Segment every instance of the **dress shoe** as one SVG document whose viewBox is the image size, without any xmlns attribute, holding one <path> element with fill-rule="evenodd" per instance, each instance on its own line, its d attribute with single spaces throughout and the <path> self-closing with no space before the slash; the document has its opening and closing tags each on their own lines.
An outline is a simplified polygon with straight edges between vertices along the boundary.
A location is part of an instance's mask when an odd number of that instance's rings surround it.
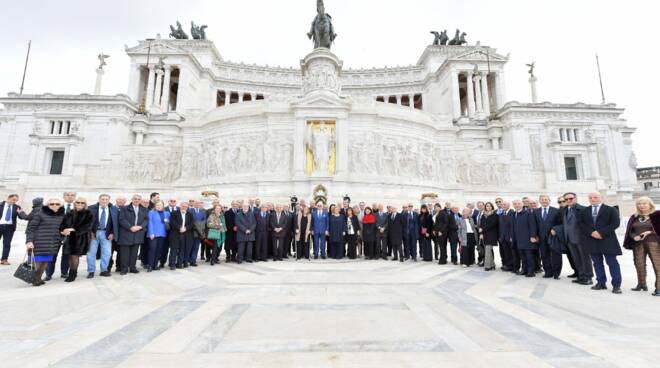
<svg viewBox="0 0 660 368">
<path fill-rule="evenodd" d="M 534 273 L 529 273 L 531 274 L 526 274 L 525 277 L 532 278 L 530 277 L 534 277 L 537 275 Z"/>
<path fill-rule="evenodd" d="M 614 287 L 612 291 L 612 293 L 617 294 L 622 294 L 622 291 L 620 287 Z"/>
<path fill-rule="evenodd" d="M 191 263 L 190 266 L 194 267 L 198 267 L 197 263 Z"/>
<path fill-rule="evenodd" d="M 32 283 L 33 286 L 40 286 L 44 284 L 46 283 L 42 280 L 41 279 L 37 280 L 35 279 Z"/>
<path fill-rule="evenodd" d="M 523 276 L 521 275 L 525 275 L 527 274 L 521 271 L 517 271 L 516 273 L 515 271 L 515 274 L 519 275 Z"/>
<path fill-rule="evenodd" d="M 446 265 L 447 263 L 447 261 L 440 260 L 439 262 L 438 260 L 438 264 L 442 265 Z"/>
<path fill-rule="evenodd" d="M 147 266 L 146 271 L 147 273 L 152 272 L 152 268 L 149 266 Z"/>
<path fill-rule="evenodd" d="M 402 259 L 401 257 L 400 262 L 403 263 L 404 261 L 403 257 Z"/>
<path fill-rule="evenodd" d="M 326 259 L 328 257 L 324 256 L 321 256 L 322 259 Z"/>
<path fill-rule="evenodd" d="M 0 265 L 10 265 L 10 263 L 6 260 L 2 260 L 1 262 L 0 260 Z M 39 285 L 34 285 L 37 286 Z"/>
<path fill-rule="evenodd" d="M 320 258 L 316 255 L 312 258 L 316 259 Z"/>
<path fill-rule="evenodd" d="M 248 260 L 245 262 L 249 263 L 253 263 L 253 261 L 252 260 Z"/>
<path fill-rule="evenodd" d="M 457 265 L 459 263 L 457 261 L 453 261 L 451 262 L 453 265 Z"/>
<path fill-rule="evenodd" d="M 77 272 L 75 271 L 71 271 L 70 270 L 69 275 L 65 280 L 65 282 L 71 282 L 75 281 L 75 280 L 77 276 Z"/>
<path fill-rule="evenodd" d="M 135 269 L 131 269 L 129 272 L 133 274 L 135 274 L 139 273 L 139 270 Z"/>
<path fill-rule="evenodd" d="M 391 261 L 398 261 L 398 258 L 392 258 Z"/>
<path fill-rule="evenodd" d="M 124 270 L 123 269 L 120 273 L 120 275 L 123 275 L 121 276 L 126 275 L 127 275 L 128 272 Z"/>
<path fill-rule="evenodd" d="M 590 288 L 593 290 L 607 290 L 607 286 L 602 284 L 597 284 L 593 286 Z"/>
<path fill-rule="evenodd" d="M 660 289 L 655 289 L 654 293 L 651 294 L 654 296 L 660 296 Z"/>
<path fill-rule="evenodd" d="M 567 276 L 569 278 L 577 278 L 577 275 L 578 274 L 574 273 Z"/>
<path fill-rule="evenodd" d="M 109 277 L 111 276 L 111 272 L 109 271 L 104 271 L 100 273 L 100 276 L 105 277 Z"/>
<path fill-rule="evenodd" d="M 91 279 L 94 278 L 94 274 L 93 272 L 89 272 L 87 276 L 87 279 Z"/>
<path fill-rule="evenodd" d="M 549 274 L 545 274 L 544 276 L 543 274 L 543 278 L 552 278 L 553 276 Z"/>
<path fill-rule="evenodd" d="M 176 270 L 176 267 L 174 266 L 170 266 L 169 269 L 172 270 Z"/>
<path fill-rule="evenodd" d="M 65 274 L 61 274 L 60 278 L 65 279 L 68 277 L 68 273 L 63 273 Z"/>
<path fill-rule="evenodd" d="M 636 287 L 631 289 L 633 291 L 648 291 L 648 288 L 646 284 L 638 284 Z"/>
<path fill-rule="evenodd" d="M 189 264 L 188 263 L 184 263 L 183 266 L 183 268 L 188 268 L 189 266 Z"/>
<path fill-rule="evenodd" d="M 503 271 L 508 272 L 506 271 L 511 271 L 511 268 L 506 266 L 502 266 L 500 269 Z"/>
<path fill-rule="evenodd" d="M 206 263 L 210 263 L 210 259 L 206 259 L 205 261 Z"/>
<path fill-rule="evenodd" d="M 178 269 L 182 269 L 183 268 L 182 265 L 176 265 L 175 267 Z"/>
<path fill-rule="evenodd" d="M 560 278 L 561 277 L 557 275 L 553 277 L 555 280 L 559 280 Z"/>
<path fill-rule="evenodd" d="M 481 267 L 485 266 L 484 265 L 484 262 L 478 262 L 478 266 Z"/>
<path fill-rule="evenodd" d="M 52 278 L 52 276 L 47 276 L 42 280 L 45 281 L 50 281 Z"/>
<path fill-rule="evenodd" d="M 582 280 L 578 279 L 574 279 L 576 280 L 573 280 L 570 282 L 575 283 L 581 283 Z"/>
</svg>

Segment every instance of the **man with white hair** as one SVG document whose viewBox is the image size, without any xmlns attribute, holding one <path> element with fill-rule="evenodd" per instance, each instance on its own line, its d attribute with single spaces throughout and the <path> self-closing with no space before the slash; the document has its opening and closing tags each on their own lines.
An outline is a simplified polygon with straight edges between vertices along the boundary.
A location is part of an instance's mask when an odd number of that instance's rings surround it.
<svg viewBox="0 0 660 368">
<path fill-rule="evenodd" d="M 273 261 L 283 261 L 284 244 L 284 240 L 286 236 L 285 229 L 287 221 L 286 216 L 283 212 L 283 207 L 281 204 L 275 205 L 275 213 L 272 214 L 270 220 L 270 228 L 272 229 L 273 243 Z"/>
<path fill-rule="evenodd" d="M 513 218 L 513 237 L 514 251 L 517 250 L 522 262 L 522 267 L 518 274 L 528 277 L 535 277 L 536 265 L 533 251 L 538 249 L 538 230 L 536 221 L 531 211 L 523 208 L 523 202 L 518 199 L 513 201 L 513 204 L 515 212 Z"/>
<path fill-rule="evenodd" d="M 615 231 L 620 225 L 620 217 L 618 211 L 614 208 L 603 203 L 601 194 L 597 192 L 591 192 L 589 196 L 590 207 L 585 208 L 580 214 L 579 221 L 579 225 L 583 240 L 583 246 L 587 252 L 591 255 L 596 276 L 597 282 L 591 289 L 596 290 L 606 290 L 607 277 L 604 268 L 603 259 L 607 263 L 612 279 L 613 294 L 622 294 L 621 287 L 622 278 L 619 264 L 616 257 L 623 254 Z"/>
</svg>

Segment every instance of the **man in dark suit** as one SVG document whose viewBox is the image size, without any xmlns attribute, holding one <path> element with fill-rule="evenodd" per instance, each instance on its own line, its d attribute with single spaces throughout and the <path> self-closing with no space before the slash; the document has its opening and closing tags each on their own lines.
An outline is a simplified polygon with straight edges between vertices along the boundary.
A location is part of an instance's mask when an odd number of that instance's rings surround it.
<svg viewBox="0 0 660 368">
<path fill-rule="evenodd" d="M 87 268 L 88 274 L 87 278 L 93 278 L 96 268 L 96 255 L 99 248 L 101 253 L 100 270 L 100 276 L 107 277 L 111 276 L 110 269 L 110 263 L 112 252 L 112 242 L 115 238 L 115 234 L 119 234 L 119 229 L 118 212 L 117 208 L 110 203 L 110 196 L 107 194 L 101 194 L 98 198 L 98 202 L 88 207 L 93 217 L 92 232 L 91 240 L 89 250 L 87 254 Z"/>
<path fill-rule="evenodd" d="M 388 241 L 387 237 L 388 227 L 388 213 L 384 209 L 382 204 L 378 204 L 377 211 L 375 211 L 376 223 L 376 252 L 378 252 L 383 259 L 387 259 L 389 253 L 388 250 Z"/>
<path fill-rule="evenodd" d="M 2 257 L 0 261 L 0 265 L 10 265 L 8 258 L 10 253 L 11 243 L 16 229 L 18 213 L 22 211 L 21 207 L 17 204 L 19 197 L 17 194 L 10 194 L 5 201 L 0 203 L 0 235 L 3 239 L 3 244 Z"/>
<path fill-rule="evenodd" d="M 200 200 L 194 200 L 194 208 L 188 209 L 192 214 L 194 219 L 193 240 L 190 253 L 186 255 L 188 259 L 184 259 L 184 263 L 188 262 L 191 266 L 196 267 L 197 265 L 197 258 L 202 242 L 206 237 L 206 231 L 207 213 L 203 206 L 204 202 Z M 203 249 L 201 253 L 204 253 Z"/>
<path fill-rule="evenodd" d="M 459 207 L 454 204 L 451 208 L 451 213 L 449 216 L 448 226 L 447 230 L 448 234 L 448 238 L 450 245 L 450 255 L 451 261 L 453 265 L 458 265 L 458 252 L 457 254 L 459 240 L 458 233 L 458 224 L 462 217 L 459 211 Z"/>
<path fill-rule="evenodd" d="M 565 242 L 575 264 L 577 271 L 577 279 L 572 282 L 584 285 L 592 285 L 593 271 L 590 253 L 585 249 L 582 243 L 583 239 L 579 227 L 579 221 L 581 214 L 585 207 L 577 203 L 577 194 L 570 192 L 563 195 L 567 205 L 558 215 L 564 230 Z"/>
<path fill-rule="evenodd" d="M 189 210 L 189 202 L 181 202 L 179 211 L 172 213 L 170 220 L 170 224 L 171 228 L 170 233 L 171 237 L 169 261 L 169 266 L 171 270 L 178 268 L 188 268 L 187 257 L 191 251 L 193 240 L 194 216 Z"/>
<path fill-rule="evenodd" d="M 540 207 L 533 210 L 534 215 L 538 226 L 539 244 L 539 249 L 544 271 L 544 278 L 552 278 L 559 279 L 562 267 L 562 257 L 561 253 L 552 251 L 549 242 L 552 228 L 559 224 L 558 213 L 558 209 L 554 207 L 550 206 L 550 197 L 542 194 L 539 198 Z"/>
<path fill-rule="evenodd" d="M 238 211 L 238 204 L 235 200 L 231 202 L 231 207 L 225 213 L 225 219 L 227 228 L 225 245 L 226 259 L 227 262 L 236 262 L 237 244 L 237 240 L 236 235 L 237 228 L 235 222 L 235 218 Z"/>
<path fill-rule="evenodd" d="M 252 211 L 247 203 L 244 203 L 241 211 L 236 215 L 237 237 L 238 246 L 237 257 L 237 263 L 241 264 L 244 259 L 247 263 L 252 263 L 252 244 L 255 240 L 256 220 Z"/>
<path fill-rule="evenodd" d="M 516 272 L 519 267 L 519 259 L 516 263 L 515 261 L 518 257 L 514 257 L 513 240 L 513 217 L 515 212 L 510 207 L 510 203 L 502 200 L 500 204 L 499 213 L 500 218 L 499 221 L 499 242 L 500 254 L 502 261 L 502 270 Z"/>
<path fill-rule="evenodd" d="M 396 212 L 396 206 L 390 206 L 390 212 L 388 216 L 388 243 L 391 246 L 393 254 L 392 261 L 400 260 L 400 262 L 404 262 L 404 256 L 402 248 L 402 244 L 404 235 L 404 229 L 406 225 L 403 214 Z"/>
<path fill-rule="evenodd" d="M 255 229 L 256 243 L 254 257 L 255 261 L 260 261 L 267 262 L 267 252 L 269 232 L 269 215 L 266 204 L 262 204 L 259 212 L 257 212 L 256 219 L 256 231 Z"/>
<path fill-rule="evenodd" d="M 413 206 L 410 202 L 408 205 L 403 207 L 402 215 L 404 216 L 405 225 L 404 230 L 404 243 L 405 249 L 404 251 L 405 259 L 411 258 L 415 263 L 417 260 L 417 243 L 419 236 L 420 229 L 419 228 L 419 219 L 418 214 L 413 211 Z"/>
<path fill-rule="evenodd" d="M 125 206 L 119 213 L 118 219 L 119 223 L 119 237 L 118 241 L 120 246 L 120 259 L 121 275 L 128 273 L 139 273 L 136 267 L 137 256 L 140 245 L 144 242 L 146 230 L 148 222 L 147 209 L 141 205 L 141 195 L 134 194 L 129 205 Z"/>
<path fill-rule="evenodd" d="M 440 209 L 435 216 L 433 229 L 433 233 L 435 238 L 436 246 L 439 249 L 438 264 L 447 264 L 447 248 L 448 232 L 451 215 L 444 209 Z M 439 208 L 440 204 L 436 204 L 435 209 Z"/>
<path fill-rule="evenodd" d="M 286 215 L 282 212 L 283 207 L 280 203 L 275 206 L 275 211 L 270 217 L 270 228 L 272 229 L 273 243 L 273 261 L 283 261 L 284 243 L 286 235 L 286 227 L 287 221 Z"/>
<path fill-rule="evenodd" d="M 514 247 L 519 253 L 522 263 L 521 271 L 517 274 L 529 277 L 534 277 L 536 269 L 534 250 L 538 250 L 538 233 L 537 224 L 533 213 L 529 210 L 523 208 L 523 201 L 514 199 L 513 204 L 515 212 L 513 216 L 513 239 Z"/>
<path fill-rule="evenodd" d="M 65 215 L 74 209 L 74 202 L 77 196 L 77 193 L 72 191 L 68 191 L 63 193 L 63 202 L 62 207 L 64 210 Z M 43 281 L 50 281 L 55 272 L 55 268 L 57 261 L 58 256 L 57 254 L 53 257 L 53 261 L 48 264 L 46 271 L 46 276 Z M 65 279 L 68 275 L 69 268 L 68 259 L 70 257 L 65 256 L 61 257 L 60 266 L 61 277 Z M 23 217 L 19 215 L 19 219 Z M 63 252 L 63 249 L 59 250 Z"/>
<path fill-rule="evenodd" d="M 473 210 L 472 214 L 472 218 L 476 227 L 478 232 L 479 231 L 481 223 L 482 218 L 485 210 L 485 203 L 482 201 L 478 201 L 476 209 Z M 477 242 L 476 250 L 477 248 L 478 257 L 477 261 L 479 266 L 483 266 L 484 258 L 485 253 L 484 250 L 483 240 L 479 239 Z"/>
<path fill-rule="evenodd" d="M 590 207 L 586 207 L 580 214 L 579 221 L 579 226 L 582 237 L 582 244 L 584 248 L 591 256 L 594 268 L 596 274 L 597 284 L 592 287 L 593 290 L 607 290 L 606 286 L 607 278 L 604 267 L 603 258 L 608 266 L 612 280 L 613 293 L 617 294 L 621 294 L 621 284 L 622 280 L 620 266 L 616 257 L 623 254 L 615 231 L 620 225 L 620 217 L 616 208 L 603 204 L 601 193 L 595 192 L 589 194 Z"/>
</svg>

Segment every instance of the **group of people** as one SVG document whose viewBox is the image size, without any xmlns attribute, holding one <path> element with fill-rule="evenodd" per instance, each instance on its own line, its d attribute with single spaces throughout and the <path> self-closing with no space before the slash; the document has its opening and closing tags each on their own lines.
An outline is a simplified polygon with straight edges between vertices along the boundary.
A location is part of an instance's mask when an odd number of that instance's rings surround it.
<svg viewBox="0 0 660 368">
<path fill-rule="evenodd" d="M 19 218 L 28 221 L 26 235 L 28 262 L 34 262 L 36 274 L 33 284 L 38 287 L 53 277 L 58 255 L 61 249 L 61 276 L 69 282 L 76 280 L 80 256 L 87 257 L 87 278 L 95 278 L 97 259 L 100 260 L 100 276 L 109 278 L 117 251 L 115 271 L 121 274 L 138 273 L 137 262 L 148 272 L 168 268 L 172 270 L 198 266 L 198 258 L 212 265 L 218 264 L 224 247 L 225 262 L 244 263 L 278 261 L 291 257 L 297 259 L 320 259 L 364 258 L 368 260 L 421 261 L 481 267 L 486 271 L 496 270 L 494 249 L 499 248 L 501 270 L 528 277 L 560 278 L 563 254 L 567 257 L 573 272 L 569 277 L 578 285 L 591 285 L 594 290 L 607 290 L 606 263 L 609 269 L 613 294 L 620 294 L 622 279 L 617 257 L 623 253 L 615 231 L 620 225 L 619 209 L 604 204 L 600 193 L 589 193 L 589 206 L 579 205 L 576 193 L 567 193 L 558 198 L 558 207 L 552 207 L 550 196 L 542 195 L 537 200 L 525 197 L 508 202 L 499 197 L 493 202 L 468 203 L 462 208 L 452 203 L 423 204 L 416 209 L 411 202 L 401 209 L 376 203 L 368 207 L 363 201 L 352 207 L 348 196 L 340 203 L 328 205 L 321 200 L 308 206 L 304 200 L 283 204 L 263 203 L 256 198 L 245 201 L 232 201 L 230 207 L 223 207 L 216 199 L 207 210 L 202 200 L 191 200 L 178 203 L 176 199 L 161 201 L 159 193 L 152 193 L 147 200 L 136 194 L 128 201 L 121 196 L 112 203 L 109 195 L 101 193 L 96 204 L 88 205 L 88 201 L 72 192 L 65 192 L 62 198 L 34 198 L 31 213 L 26 213 L 17 205 L 18 195 L 13 194 L 0 204 L 0 235 L 3 239 L 2 265 L 7 265 L 11 241 Z M 649 197 L 636 199 L 636 211 L 628 221 L 623 246 L 633 251 L 639 284 L 631 290 L 646 291 L 646 258 L 650 257 L 656 277 L 654 295 L 660 297 L 660 212 Z"/>
</svg>

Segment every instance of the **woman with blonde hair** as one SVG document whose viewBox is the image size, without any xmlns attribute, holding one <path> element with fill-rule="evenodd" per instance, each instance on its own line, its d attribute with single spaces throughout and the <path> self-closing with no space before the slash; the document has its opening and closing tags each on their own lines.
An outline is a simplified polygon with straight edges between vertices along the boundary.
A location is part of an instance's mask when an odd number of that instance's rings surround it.
<svg viewBox="0 0 660 368">
<path fill-rule="evenodd" d="M 219 257 L 226 239 L 227 226 L 222 206 L 218 204 L 213 207 L 213 211 L 208 215 L 207 222 L 208 231 L 207 238 L 215 242 L 210 259 L 210 265 L 212 266 L 217 263 L 219 263 L 218 259 Z"/>
<path fill-rule="evenodd" d="M 660 234 L 660 211 L 657 211 L 653 202 L 649 197 L 641 197 L 636 200 L 636 213 L 632 215 L 628 222 L 623 247 L 633 251 L 634 261 L 638 279 L 638 283 L 636 287 L 631 290 L 636 291 L 647 291 L 648 289 L 646 282 L 646 257 L 648 256 L 651 260 L 655 274 L 655 292 L 651 295 L 660 296 L 660 242 L 658 234 Z"/>
<path fill-rule="evenodd" d="M 86 198 L 79 197 L 75 200 L 73 210 L 66 213 L 60 227 L 61 233 L 64 237 L 62 256 L 69 256 L 69 268 L 70 268 L 66 282 L 72 282 L 76 279 L 80 256 L 87 254 L 89 248 L 94 220 L 92 212 L 88 208 Z"/>
</svg>

